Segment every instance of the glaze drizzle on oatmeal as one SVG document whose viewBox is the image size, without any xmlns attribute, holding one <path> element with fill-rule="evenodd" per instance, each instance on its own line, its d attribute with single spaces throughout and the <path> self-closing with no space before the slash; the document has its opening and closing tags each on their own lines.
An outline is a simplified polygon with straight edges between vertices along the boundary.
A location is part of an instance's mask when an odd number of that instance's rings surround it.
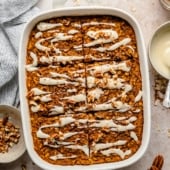
<svg viewBox="0 0 170 170">
<path fill-rule="evenodd" d="M 53 19 L 40 22 L 36 25 L 33 37 L 34 41 L 28 51 L 28 59 L 25 68 L 29 77 L 28 84 L 28 103 L 32 118 L 36 118 L 37 123 L 33 123 L 34 143 L 39 142 L 40 146 L 35 147 L 40 147 L 46 151 L 50 151 L 46 160 L 55 164 L 66 162 L 78 162 L 79 156 L 83 160 L 87 160 L 95 163 L 100 163 L 99 158 L 106 160 L 112 160 L 115 156 L 117 160 L 124 160 L 131 156 L 136 150 L 132 147 L 126 146 L 139 146 L 141 139 L 141 135 L 138 129 L 141 114 L 143 113 L 142 102 L 142 97 L 143 93 L 141 84 L 135 84 L 141 80 L 136 80 L 135 74 L 141 74 L 135 70 L 138 66 L 137 59 L 137 50 L 133 35 L 127 23 L 120 23 L 119 20 L 107 20 L 98 21 L 99 18 L 95 20 L 89 20 L 85 18 L 77 21 L 66 17 L 58 20 Z M 42 152 L 37 149 L 38 152 Z"/>
</svg>

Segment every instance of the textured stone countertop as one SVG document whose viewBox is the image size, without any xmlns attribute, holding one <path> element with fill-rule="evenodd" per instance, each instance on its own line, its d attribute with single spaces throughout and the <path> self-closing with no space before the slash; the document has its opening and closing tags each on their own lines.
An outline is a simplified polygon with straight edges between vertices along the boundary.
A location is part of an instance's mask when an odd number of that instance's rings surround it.
<svg viewBox="0 0 170 170">
<path fill-rule="evenodd" d="M 127 11 L 137 19 L 141 28 L 145 42 L 146 50 L 148 49 L 148 44 L 151 37 L 156 28 L 161 24 L 170 19 L 170 13 L 161 7 L 159 0 L 55 0 L 54 4 L 52 4 L 52 0 L 41 0 L 38 6 L 43 10 L 49 9 L 53 7 L 57 8 L 57 7 L 61 6 L 80 5 L 94 5 L 97 1 L 97 5 L 121 8 Z M 152 114 L 152 121 L 151 136 L 149 145 L 147 150 L 143 157 L 136 163 L 128 167 L 120 170 L 147 170 L 150 166 L 152 162 L 154 157 L 158 154 L 162 154 L 164 157 L 164 163 L 163 170 L 170 170 L 170 110 L 163 107 L 160 101 L 155 101 L 155 77 L 157 80 L 154 70 L 150 65 L 151 90 L 152 106 L 151 116 Z M 26 165 L 26 170 L 42 170 L 34 164 L 30 159 L 26 151 L 26 153 L 16 161 L 12 163 L 8 164 L 0 164 L 0 170 L 20 170 L 22 165 Z M 160 98 L 162 94 L 161 95 L 158 91 Z"/>
</svg>

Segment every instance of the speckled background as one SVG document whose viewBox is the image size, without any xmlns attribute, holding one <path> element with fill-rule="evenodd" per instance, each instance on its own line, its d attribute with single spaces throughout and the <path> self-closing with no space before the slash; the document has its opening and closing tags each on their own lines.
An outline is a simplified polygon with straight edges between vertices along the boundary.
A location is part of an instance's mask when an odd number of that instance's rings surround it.
<svg viewBox="0 0 170 170">
<path fill-rule="evenodd" d="M 75 5 L 73 6 L 86 5 L 95 5 L 95 4 L 103 6 L 115 7 L 123 9 L 127 11 L 137 19 L 142 30 L 143 35 L 145 40 L 146 50 L 148 49 L 148 45 L 153 33 L 158 26 L 166 21 L 170 20 L 170 13 L 161 7 L 159 0 L 112 0 L 56 0 L 52 1 L 52 0 L 41 0 L 37 6 L 42 10 L 49 9 L 53 7 L 70 6 Z M 152 162 L 154 158 L 157 154 L 162 154 L 164 157 L 164 163 L 163 170 L 169 170 L 170 168 L 170 110 L 163 107 L 161 103 L 161 99 L 155 102 L 155 80 L 159 77 L 155 76 L 155 72 L 150 65 L 150 74 L 152 101 L 152 125 L 150 143 L 147 150 L 145 154 L 139 161 L 132 165 L 128 167 L 120 170 L 146 170 L 150 167 Z M 20 170 L 22 165 L 26 165 L 26 170 L 42 170 L 36 166 L 30 159 L 26 152 L 21 158 L 14 162 L 9 164 L 0 164 L 0 170 Z M 158 89 L 162 89 L 164 92 L 164 87 L 161 87 L 167 83 L 157 80 Z M 156 91 L 156 95 L 158 92 L 160 98 L 162 97 L 162 93 Z"/>
</svg>

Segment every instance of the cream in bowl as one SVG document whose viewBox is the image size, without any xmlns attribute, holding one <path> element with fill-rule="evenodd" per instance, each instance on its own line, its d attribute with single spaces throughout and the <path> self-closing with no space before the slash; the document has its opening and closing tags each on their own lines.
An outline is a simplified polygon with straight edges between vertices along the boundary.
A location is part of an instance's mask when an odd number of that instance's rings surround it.
<svg viewBox="0 0 170 170">
<path fill-rule="evenodd" d="M 149 50 L 149 57 L 152 65 L 157 72 L 165 78 L 169 80 L 170 80 L 170 22 L 167 22 L 158 27 L 158 28 L 155 32 L 151 40 Z M 170 81 L 169 81 L 165 95 L 164 99 L 163 104 L 165 107 L 170 107 Z"/>
<path fill-rule="evenodd" d="M 155 33 L 152 39 L 150 47 L 150 60 L 153 66 L 159 74 L 160 74 L 164 77 L 168 79 L 170 79 L 170 22 L 167 22 L 159 27 Z"/>
</svg>

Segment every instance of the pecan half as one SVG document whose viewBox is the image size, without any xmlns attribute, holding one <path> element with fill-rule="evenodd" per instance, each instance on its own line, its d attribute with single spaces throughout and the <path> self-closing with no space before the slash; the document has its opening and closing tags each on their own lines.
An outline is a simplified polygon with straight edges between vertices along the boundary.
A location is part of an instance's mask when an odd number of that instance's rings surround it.
<svg viewBox="0 0 170 170">
<path fill-rule="evenodd" d="M 160 170 L 158 168 L 152 165 L 149 170 Z"/>
<path fill-rule="evenodd" d="M 154 159 L 152 165 L 148 170 L 161 170 L 163 166 L 164 160 L 164 159 L 162 155 L 157 155 Z"/>
<path fill-rule="evenodd" d="M 154 160 L 152 164 L 152 165 L 156 166 L 159 170 L 161 170 L 164 162 L 164 159 L 162 155 L 157 155 Z"/>
</svg>

